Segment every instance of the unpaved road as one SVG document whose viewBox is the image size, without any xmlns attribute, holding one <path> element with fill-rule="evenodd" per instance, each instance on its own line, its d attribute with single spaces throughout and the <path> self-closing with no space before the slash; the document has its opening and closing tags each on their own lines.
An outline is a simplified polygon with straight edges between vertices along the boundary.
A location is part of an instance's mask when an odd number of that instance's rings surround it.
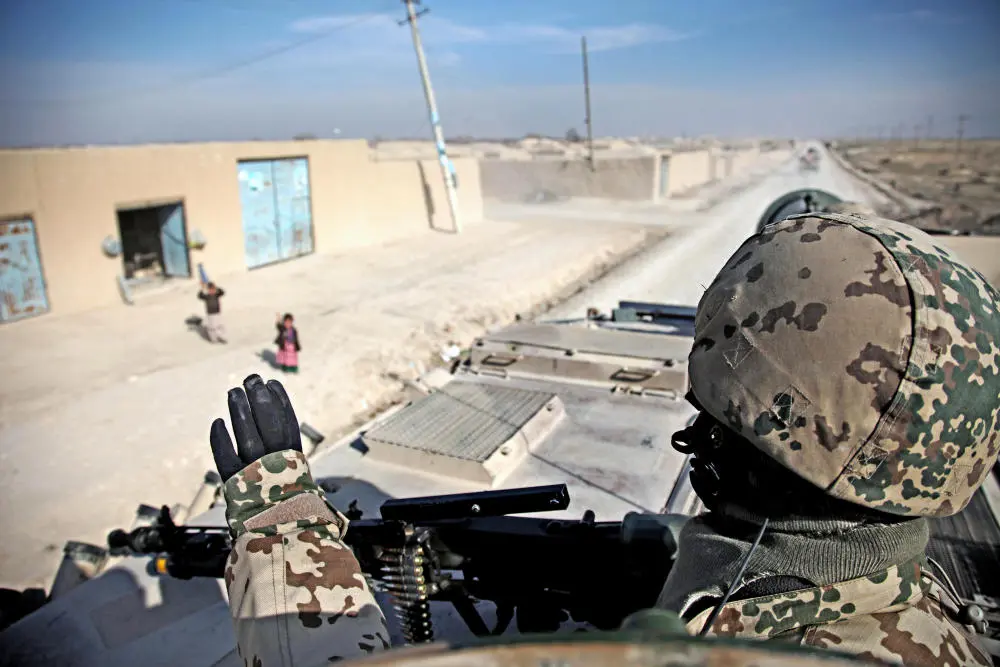
<svg viewBox="0 0 1000 667">
<path fill-rule="evenodd" d="M 795 159 L 783 164 L 755 184 L 722 203 L 706 214 L 689 214 L 680 218 L 671 237 L 636 259 L 621 266 L 590 287 L 546 313 L 548 319 L 583 317 L 588 307 L 596 307 L 607 313 L 621 300 L 668 302 L 696 306 L 704 290 L 721 267 L 755 228 L 761 216 L 774 200 L 790 191 L 807 187 L 823 189 L 846 200 L 879 203 L 881 195 L 846 172 L 824 154 L 820 170 L 814 173 L 799 173 Z M 622 222 L 645 221 L 654 216 L 649 210 L 633 216 L 621 214 L 616 218 Z"/>
</svg>

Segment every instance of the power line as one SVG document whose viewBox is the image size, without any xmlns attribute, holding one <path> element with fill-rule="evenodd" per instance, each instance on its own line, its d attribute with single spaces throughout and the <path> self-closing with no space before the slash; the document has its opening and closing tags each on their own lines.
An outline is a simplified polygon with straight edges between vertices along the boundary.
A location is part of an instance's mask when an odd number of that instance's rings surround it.
<svg viewBox="0 0 1000 667">
<path fill-rule="evenodd" d="M 192 5 L 199 5 L 203 8 L 215 8 L 239 11 L 274 13 L 278 12 L 287 13 L 289 10 L 298 11 L 306 10 L 306 6 L 302 4 L 303 0 L 283 0 L 267 5 L 252 4 L 245 2 L 237 2 L 233 3 L 216 0 L 180 0 L 183 2 Z M 313 4 L 310 8 L 311 11 L 318 11 L 320 8 Z M 166 0 L 172 2 L 177 0 Z"/>
<path fill-rule="evenodd" d="M 326 10 L 322 5 L 324 0 L 316 0 L 312 3 L 308 0 L 276 0 L 269 4 L 255 4 L 233 0 L 229 2 L 222 0 L 180 0 L 180 2 L 190 5 L 199 6 L 204 9 L 220 9 L 256 13 L 267 13 L 271 14 L 280 13 L 286 14 L 290 11 L 302 11 L 317 12 Z M 179 0 L 163 0 L 164 4 L 169 3 L 173 4 Z M 39 2 L 44 0 L 29 0 L 35 2 Z"/>
<path fill-rule="evenodd" d="M 110 91 L 93 97 L 39 100 L 0 100 L 1 104 L 22 105 L 66 105 L 108 102 L 120 97 L 135 97 L 160 92 L 206 79 L 216 78 L 283 54 L 321 40 L 335 33 L 382 16 L 377 13 L 371 13 L 332 27 L 288 44 L 262 52 L 248 58 L 225 65 L 221 67 L 166 82 L 162 85 L 140 89 Z"/>
</svg>

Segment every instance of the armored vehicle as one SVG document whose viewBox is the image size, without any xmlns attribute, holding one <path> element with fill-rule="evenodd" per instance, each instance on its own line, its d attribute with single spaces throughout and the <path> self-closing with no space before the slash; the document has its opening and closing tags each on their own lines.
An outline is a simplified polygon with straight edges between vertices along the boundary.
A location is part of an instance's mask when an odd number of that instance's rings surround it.
<svg viewBox="0 0 1000 667">
<path fill-rule="evenodd" d="M 476 636 L 618 627 L 630 613 L 652 606 L 671 566 L 680 526 L 703 508 L 689 481 L 690 461 L 671 446 L 671 435 L 689 424 L 695 412 L 683 399 L 688 389 L 687 358 L 693 341 L 694 307 L 622 300 L 610 313 L 592 310 L 580 320 L 519 321 L 480 337 L 456 359 L 407 383 L 408 399 L 335 443 L 319 442 L 310 455 L 313 474 L 332 502 L 353 520 L 347 536 L 386 613 L 394 644 L 447 640 L 460 643 Z M 140 507 L 134 525 L 109 536 L 109 545 L 70 544 L 48 601 L 0 633 L 0 662 L 27 665 L 240 665 L 220 570 L 229 545 L 217 475 L 210 473 L 189 507 Z M 956 593 L 979 622 L 984 642 L 999 657 L 1000 605 L 1000 489 L 995 471 L 962 514 L 933 521 L 929 555 L 942 564 Z M 774 202 L 759 220 L 761 227 L 793 214 L 825 209 L 841 202 L 832 193 L 811 189 L 792 192 Z M 596 597 L 594 562 L 616 579 Z"/>
</svg>

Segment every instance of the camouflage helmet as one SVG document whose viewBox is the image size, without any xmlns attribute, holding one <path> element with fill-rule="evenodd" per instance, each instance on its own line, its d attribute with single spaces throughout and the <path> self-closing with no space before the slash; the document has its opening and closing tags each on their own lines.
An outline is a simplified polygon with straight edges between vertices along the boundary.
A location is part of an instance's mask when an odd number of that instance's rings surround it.
<svg viewBox="0 0 1000 667">
<path fill-rule="evenodd" d="M 692 392 L 705 411 L 785 467 L 836 498 L 897 515 L 947 516 L 963 510 L 996 461 L 1000 442 L 1000 301 L 997 290 L 980 274 L 920 230 L 891 220 L 840 213 L 807 213 L 768 226 L 746 240 L 722 268 L 699 302 L 689 369 Z"/>
</svg>

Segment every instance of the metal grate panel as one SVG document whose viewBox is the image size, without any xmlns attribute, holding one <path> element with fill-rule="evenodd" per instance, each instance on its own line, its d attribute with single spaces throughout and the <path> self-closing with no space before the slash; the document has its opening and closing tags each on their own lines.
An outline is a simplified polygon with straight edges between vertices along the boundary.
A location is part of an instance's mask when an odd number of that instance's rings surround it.
<svg viewBox="0 0 1000 667">
<path fill-rule="evenodd" d="M 438 391 L 419 400 L 374 428 L 362 437 L 366 444 L 379 443 L 405 447 L 437 455 L 482 463 L 526 425 L 529 420 L 555 398 L 556 394 L 499 387 L 474 383 L 448 383 Z"/>
</svg>

